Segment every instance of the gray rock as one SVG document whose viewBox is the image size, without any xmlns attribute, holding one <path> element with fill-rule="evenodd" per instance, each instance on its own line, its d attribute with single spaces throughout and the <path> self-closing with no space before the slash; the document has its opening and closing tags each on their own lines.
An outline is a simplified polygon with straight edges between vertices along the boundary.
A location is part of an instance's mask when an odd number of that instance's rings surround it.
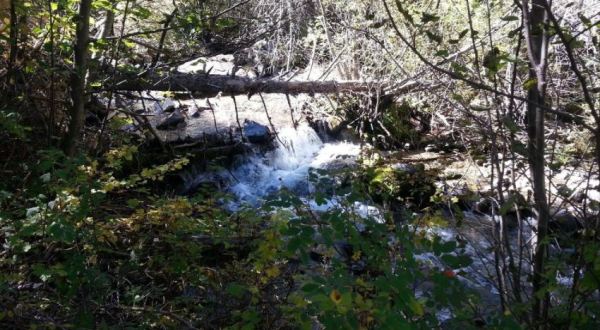
<svg viewBox="0 0 600 330">
<path fill-rule="evenodd" d="M 549 228 L 550 232 L 557 234 L 571 234 L 582 228 L 582 226 L 577 217 L 570 213 L 565 211 L 561 211 L 555 214 L 549 223 Z"/>
<path fill-rule="evenodd" d="M 131 105 L 130 110 L 134 113 L 138 114 L 142 114 L 146 112 L 147 110 L 145 106 L 140 102 L 136 102 Z"/>
<path fill-rule="evenodd" d="M 120 128 L 121 130 L 122 131 L 126 133 L 133 133 L 137 131 L 137 128 L 132 124 L 128 124 L 124 125 Z"/>
<path fill-rule="evenodd" d="M 160 113 L 167 112 L 171 112 L 175 110 L 176 106 L 175 102 L 171 99 L 166 99 L 162 102 L 156 102 L 154 105 L 154 112 L 158 114 Z"/>
<path fill-rule="evenodd" d="M 421 170 L 419 167 L 412 164 L 404 163 L 395 163 L 397 164 L 393 164 L 389 167 L 391 168 L 395 171 L 400 172 L 405 172 L 409 174 L 414 174 L 420 171 Z"/>
<path fill-rule="evenodd" d="M 165 118 L 157 125 L 156 126 L 157 129 L 162 130 L 168 130 L 177 128 L 178 125 L 185 122 L 185 117 L 179 110 L 175 110 L 172 114 L 169 115 Z"/>
<path fill-rule="evenodd" d="M 243 128 L 243 135 L 247 138 L 249 142 L 259 144 L 266 143 L 271 140 L 271 133 L 268 127 L 251 120 L 245 120 Z"/>
<path fill-rule="evenodd" d="M 189 111 L 189 115 L 194 118 L 196 118 L 200 117 L 200 116 L 203 111 L 210 110 L 210 108 L 206 107 L 198 107 L 194 105 L 191 108 Z"/>
<path fill-rule="evenodd" d="M 473 210 L 483 214 L 491 214 L 494 209 L 496 209 L 491 199 L 483 197 L 478 200 L 480 201 L 476 201 L 473 206 Z"/>
<path fill-rule="evenodd" d="M 438 150 L 437 146 L 433 144 L 430 144 L 428 145 L 423 149 L 427 152 L 431 152 L 438 151 Z"/>
</svg>

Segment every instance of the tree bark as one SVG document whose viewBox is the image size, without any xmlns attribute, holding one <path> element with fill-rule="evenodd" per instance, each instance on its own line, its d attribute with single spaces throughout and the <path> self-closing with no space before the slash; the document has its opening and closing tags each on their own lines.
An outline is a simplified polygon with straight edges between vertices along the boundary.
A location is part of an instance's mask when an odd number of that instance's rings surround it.
<svg viewBox="0 0 600 330">
<path fill-rule="evenodd" d="M 85 115 L 86 87 L 86 77 L 88 58 L 89 28 L 89 23 L 92 0 L 81 0 L 76 26 L 76 37 L 74 51 L 74 69 L 71 75 L 71 96 L 73 104 L 70 115 L 69 130 L 64 143 L 64 153 L 72 157 L 77 151 L 77 147 L 81 136 Z"/>
<path fill-rule="evenodd" d="M 544 121 L 545 113 L 543 105 L 545 105 L 547 56 L 549 37 L 547 29 L 548 23 L 548 14 L 544 6 L 545 0 L 532 0 L 530 5 L 528 0 L 522 0 L 523 22 L 527 44 L 529 61 L 529 78 L 532 86 L 527 90 L 528 97 L 527 114 L 528 118 L 529 152 L 529 163 L 533 181 L 533 190 L 537 219 L 537 233 L 533 233 L 536 238 L 534 249 L 532 287 L 533 293 L 532 320 L 534 329 L 542 327 L 547 317 L 549 297 L 547 293 L 539 294 L 547 285 L 547 281 L 544 277 L 545 263 L 547 252 L 548 223 L 550 218 L 546 196 L 545 173 L 545 161 L 544 156 L 545 150 Z"/>
<path fill-rule="evenodd" d="M 372 83 L 355 81 L 289 81 L 265 79 L 256 79 L 218 75 L 174 73 L 166 76 L 154 75 L 142 78 L 121 77 L 116 85 L 105 88 L 107 90 L 134 91 L 160 91 L 191 92 L 196 97 L 212 97 L 219 94 L 226 95 L 256 94 L 261 93 L 306 94 L 326 94 L 352 92 L 369 92 L 381 88 Z M 409 82 L 388 92 L 394 94 L 404 93 L 422 88 L 430 88 L 417 82 Z"/>
<path fill-rule="evenodd" d="M 106 16 L 101 28 L 96 36 L 97 39 L 104 39 L 113 36 L 114 32 L 115 11 L 115 9 L 116 11 L 114 2 L 111 9 L 107 9 L 106 12 Z"/>
<path fill-rule="evenodd" d="M 18 21 L 16 9 L 17 4 L 17 0 L 10 0 L 10 8 L 9 39 L 10 48 L 9 53 L 8 72 L 8 76 L 9 84 L 12 79 L 15 67 L 18 49 Z"/>
</svg>

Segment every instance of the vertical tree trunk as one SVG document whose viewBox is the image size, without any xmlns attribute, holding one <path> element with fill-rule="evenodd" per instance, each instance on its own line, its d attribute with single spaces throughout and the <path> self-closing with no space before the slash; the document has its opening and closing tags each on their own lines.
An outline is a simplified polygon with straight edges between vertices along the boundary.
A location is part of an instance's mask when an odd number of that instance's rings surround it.
<svg viewBox="0 0 600 330">
<path fill-rule="evenodd" d="M 116 4 L 113 3 L 111 9 L 107 9 L 106 12 L 106 17 L 103 25 L 97 37 L 100 38 L 106 38 L 113 35 L 114 33 L 113 28 L 114 30 L 115 12 Z"/>
<path fill-rule="evenodd" d="M 13 77 L 13 73 L 16 62 L 17 55 L 18 49 L 18 25 L 17 10 L 16 8 L 17 4 L 17 0 L 10 0 L 10 22 L 9 29 L 10 33 L 9 37 L 10 47 L 9 53 L 8 72 L 8 76 L 9 84 Z"/>
<path fill-rule="evenodd" d="M 544 175 L 545 165 L 544 109 L 546 89 L 546 74 L 548 42 L 549 38 L 547 29 L 548 17 L 543 0 L 531 0 L 531 9 L 528 0 L 522 0 L 523 24 L 528 47 L 529 67 L 529 77 L 531 85 L 528 89 L 528 103 L 527 107 L 529 143 L 529 163 L 533 181 L 533 191 L 537 216 L 536 237 L 534 249 L 532 286 L 533 292 L 532 320 L 534 328 L 541 327 L 547 317 L 548 294 L 541 295 L 537 293 L 546 287 L 547 282 L 544 278 L 545 261 L 547 253 L 547 237 L 549 217 L 549 211 L 546 196 L 545 173 Z"/>
<path fill-rule="evenodd" d="M 71 96 L 73 104 L 71 110 L 69 128 L 68 134 L 64 142 L 64 151 L 67 155 L 72 156 L 77 152 L 77 148 L 81 135 L 84 123 L 86 95 L 86 76 L 88 57 L 89 29 L 89 23 L 92 0 L 81 0 L 76 26 L 76 37 L 74 51 L 74 69 L 71 75 Z"/>
</svg>

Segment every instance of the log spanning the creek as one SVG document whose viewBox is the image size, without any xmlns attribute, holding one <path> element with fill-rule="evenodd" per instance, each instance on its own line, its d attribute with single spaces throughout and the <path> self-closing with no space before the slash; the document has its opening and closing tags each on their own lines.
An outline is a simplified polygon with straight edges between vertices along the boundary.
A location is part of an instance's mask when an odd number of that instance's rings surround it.
<svg viewBox="0 0 600 330">
<path fill-rule="evenodd" d="M 149 76 L 138 78 L 127 78 L 123 79 L 113 87 L 108 89 L 122 91 L 166 91 L 191 93 L 196 97 L 213 97 L 219 94 L 226 95 L 251 95 L 261 93 L 304 94 L 319 94 L 364 93 L 373 92 L 382 87 L 378 84 L 371 82 L 349 81 L 289 81 L 272 79 L 239 77 L 223 75 L 176 73 L 172 73 L 164 76 L 158 75 Z M 409 84 L 402 92 L 406 92 L 417 87 L 421 84 Z"/>
</svg>

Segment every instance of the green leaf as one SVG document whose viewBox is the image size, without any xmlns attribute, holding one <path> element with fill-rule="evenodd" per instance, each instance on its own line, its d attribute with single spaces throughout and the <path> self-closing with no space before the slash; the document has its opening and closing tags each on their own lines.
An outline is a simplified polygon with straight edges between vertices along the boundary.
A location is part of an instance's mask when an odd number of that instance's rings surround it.
<svg viewBox="0 0 600 330">
<path fill-rule="evenodd" d="M 62 222 L 55 221 L 48 226 L 48 233 L 51 237 L 57 241 L 67 243 L 72 243 L 75 239 L 76 235 L 75 228 L 70 224 L 66 224 Z"/>
<path fill-rule="evenodd" d="M 507 116 L 504 116 L 502 121 L 505 126 L 509 131 L 513 133 L 517 133 L 519 131 L 519 127 L 518 126 L 513 119 Z"/>
<path fill-rule="evenodd" d="M 144 20 L 150 18 L 151 14 L 152 14 L 150 10 L 141 6 L 138 6 L 132 10 L 132 15 L 137 18 Z"/>
<path fill-rule="evenodd" d="M 236 298 L 242 298 L 245 293 L 247 292 L 247 288 L 244 286 L 240 284 L 236 283 L 232 283 L 227 286 L 227 292 Z"/>
<path fill-rule="evenodd" d="M 421 20 L 423 24 L 425 24 L 431 22 L 438 22 L 440 19 L 440 17 L 436 15 L 427 13 L 423 13 L 422 16 Z"/>
<path fill-rule="evenodd" d="M 309 283 L 302 286 L 302 291 L 306 292 L 307 293 L 314 293 L 319 290 L 320 287 L 321 286 L 315 283 Z"/>
<path fill-rule="evenodd" d="M 440 50 L 435 53 L 435 55 L 441 57 L 445 58 L 445 57 L 449 56 L 449 54 L 448 50 L 442 49 L 444 50 Z"/>
<path fill-rule="evenodd" d="M 510 16 L 506 16 L 502 18 L 501 19 L 501 20 L 506 21 L 518 21 L 520 18 L 516 16 L 512 15 L 508 15 Z"/>
<path fill-rule="evenodd" d="M 423 305 L 414 298 L 412 298 L 411 300 L 410 298 L 409 305 L 408 303 L 410 309 L 415 315 L 419 316 L 423 316 L 424 314 L 424 310 Z"/>
<path fill-rule="evenodd" d="M 451 65 L 451 67 L 454 73 L 460 76 L 464 76 L 464 74 L 468 71 L 466 67 L 462 64 L 457 62 L 452 62 Z"/>
<path fill-rule="evenodd" d="M 511 38 L 515 37 L 516 36 L 520 33 L 521 29 L 521 27 L 519 27 L 517 28 L 512 30 L 508 33 L 508 37 Z"/>
<path fill-rule="evenodd" d="M 513 194 L 511 194 L 507 199 L 501 206 L 500 210 L 499 211 L 501 215 L 505 215 L 514 208 L 515 204 L 518 200 L 518 199 L 517 195 Z"/>
<path fill-rule="evenodd" d="M 93 4 L 94 8 L 96 9 L 113 10 L 113 6 L 110 0 L 95 0 Z"/>
<path fill-rule="evenodd" d="M 412 17 L 408 11 L 403 7 L 401 2 L 400 0 L 396 0 L 395 2 L 398 9 L 398 10 L 408 22 L 412 25 L 414 25 L 414 21 Z"/>
<path fill-rule="evenodd" d="M 523 156 L 527 156 L 528 154 L 527 146 L 521 142 L 519 141 L 513 141 L 511 144 L 512 150 L 518 154 Z"/>
<path fill-rule="evenodd" d="M 439 44 L 440 43 L 443 41 L 443 38 L 439 35 L 430 31 L 425 31 L 426 36 L 431 40 Z"/>
<path fill-rule="evenodd" d="M 454 269 L 462 268 L 468 266 L 472 263 L 472 259 L 468 256 L 464 255 L 460 255 L 456 256 L 450 254 L 446 254 L 441 257 L 442 261 L 450 267 Z"/>
<path fill-rule="evenodd" d="M 579 18 L 584 24 L 587 28 L 591 28 L 592 27 L 592 23 L 591 20 L 581 13 L 578 13 L 578 16 Z"/>
<path fill-rule="evenodd" d="M 317 192 L 315 196 L 315 201 L 318 206 L 322 206 L 327 204 L 327 200 L 325 196 L 322 192 Z"/>
<path fill-rule="evenodd" d="M 533 78 L 531 78 L 527 80 L 523 83 L 523 88 L 528 91 L 536 87 L 537 85 L 537 79 Z"/>
</svg>

